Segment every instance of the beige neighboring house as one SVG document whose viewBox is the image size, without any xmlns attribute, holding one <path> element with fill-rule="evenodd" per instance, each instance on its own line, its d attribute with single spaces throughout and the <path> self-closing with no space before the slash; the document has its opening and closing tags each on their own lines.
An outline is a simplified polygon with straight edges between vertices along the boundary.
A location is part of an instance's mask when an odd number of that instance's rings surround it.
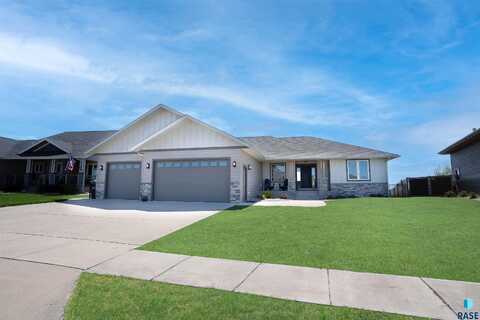
<svg viewBox="0 0 480 320">
<path fill-rule="evenodd" d="M 268 136 L 246 137 L 235 137 L 195 118 L 163 105 L 159 105 L 118 131 L 66 132 L 39 140 L 23 141 L 0 138 L 0 168 L 9 168 L 0 172 L 4 185 L 13 184 L 22 185 L 23 189 L 44 185 L 73 184 L 82 190 L 92 181 L 96 182 L 97 198 L 158 200 L 165 201 L 200 201 L 233 202 L 256 200 L 263 190 L 270 190 L 277 196 L 283 195 L 295 199 L 319 199 L 331 196 L 355 196 L 388 195 L 388 161 L 399 156 L 391 153 L 313 137 L 285 137 L 279 138 Z M 76 159 L 74 171 L 66 173 L 64 169 L 69 157 Z"/>
</svg>

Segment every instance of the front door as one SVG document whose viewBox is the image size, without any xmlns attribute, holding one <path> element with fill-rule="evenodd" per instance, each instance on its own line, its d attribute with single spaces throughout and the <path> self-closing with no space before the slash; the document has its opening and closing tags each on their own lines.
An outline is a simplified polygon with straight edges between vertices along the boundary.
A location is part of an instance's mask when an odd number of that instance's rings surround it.
<svg viewBox="0 0 480 320">
<path fill-rule="evenodd" d="M 317 187 L 317 175 L 316 164 L 297 164 L 296 167 L 296 181 L 297 189 L 316 189 Z"/>
</svg>

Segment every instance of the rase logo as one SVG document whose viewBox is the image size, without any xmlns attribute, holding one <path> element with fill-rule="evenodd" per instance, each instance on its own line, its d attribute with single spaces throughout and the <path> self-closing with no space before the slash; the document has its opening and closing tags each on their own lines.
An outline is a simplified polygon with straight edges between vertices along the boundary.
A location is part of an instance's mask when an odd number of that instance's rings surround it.
<svg viewBox="0 0 480 320">
<path fill-rule="evenodd" d="M 480 319 L 480 313 L 477 311 L 469 311 L 467 310 L 472 310 L 474 306 L 474 302 L 473 299 L 469 298 L 465 298 L 464 301 L 463 305 L 466 311 L 464 312 L 458 312 L 457 314 L 457 318 L 461 320 L 476 320 Z"/>
</svg>

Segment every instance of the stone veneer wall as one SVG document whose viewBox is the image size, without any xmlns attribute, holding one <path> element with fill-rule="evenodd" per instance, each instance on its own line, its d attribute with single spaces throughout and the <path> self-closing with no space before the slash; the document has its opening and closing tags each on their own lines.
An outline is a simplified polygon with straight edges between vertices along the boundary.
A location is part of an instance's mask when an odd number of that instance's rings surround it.
<svg viewBox="0 0 480 320">
<path fill-rule="evenodd" d="M 105 189 L 105 185 L 106 184 L 97 182 L 96 184 L 96 188 L 95 195 L 96 199 L 104 199 L 105 195 L 104 191 Z"/>
<path fill-rule="evenodd" d="M 145 183 L 145 182 L 140 184 L 140 199 L 141 201 L 143 197 L 146 197 L 150 202 L 153 198 L 152 191 L 152 183 Z"/>
<path fill-rule="evenodd" d="M 388 183 L 331 183 L 331 190 L 329 193 L 330 196 L 337 197 L 339 196 L 344 197 L 348 197 L 355 196 L 360 197 L 376 195 L 388 196 Z"/>
<path fill-rule="evenodd" d="M 233 179 L 230 183 L 230 201 L 233 202 L 240 202 L 241 200 L 241 194 L 240 181 L 233 181 Z"/>
</svg>

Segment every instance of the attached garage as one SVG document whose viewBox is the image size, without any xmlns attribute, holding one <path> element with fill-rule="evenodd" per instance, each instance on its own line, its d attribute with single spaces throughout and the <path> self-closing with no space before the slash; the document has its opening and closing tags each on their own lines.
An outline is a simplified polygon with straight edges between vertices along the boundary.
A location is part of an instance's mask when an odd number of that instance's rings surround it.
<svg viewBox="0 0 480 320">
<path fill-rule="evenodd" d="M 187 159 L 183 160 L 155 161 L 154 166 L 154 200 L 165 201 L 181 201 L 230 202 L 230 170 L 229 159 Z"/>
<path fill-rule="evenodd" d="M 112 199 L 119 199 L 138 200 L 139 198 L 141 170 L 141 166 L 140 162 L 120 162 L 116 163 L 109 163 L 107 166 L 107 182 L 106 197 Z"/>
</svg>

